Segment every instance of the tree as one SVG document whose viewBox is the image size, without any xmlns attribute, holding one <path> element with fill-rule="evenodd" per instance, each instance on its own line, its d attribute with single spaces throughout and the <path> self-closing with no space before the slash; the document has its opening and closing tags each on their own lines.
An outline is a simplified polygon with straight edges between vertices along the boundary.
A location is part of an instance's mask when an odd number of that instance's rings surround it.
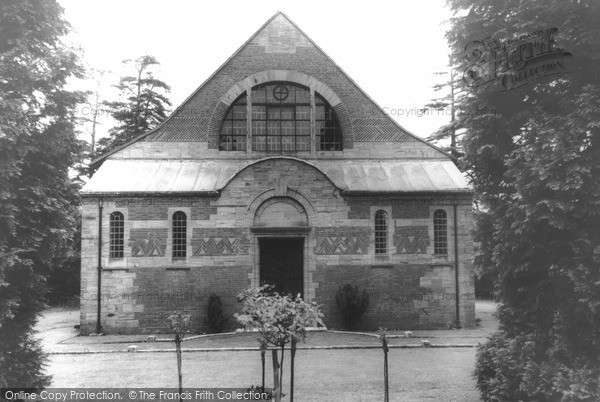
<svg viewBox="0 0 600 402">
<path fill-rule="evenodd" d="M 67 91 L 64 86 L 71 76 L 82 77 L 82 72 L 76 54 L 60 41 L 70 28 L 63 18 L 63 9 L 53 0 L 5 0 L 0 3 L 0 109 L 0 387 L 28 387 L 39 388 L 48 384 L 50 378 L 43 373 L 45 357 L 33 336 L 38 314 L 44 308 L 47 288 L 45 279 L 49 273 L 73 255 L 72 244 L 76 226 L 77 186 L 69 179 L 69 169 L 79 158 L 82 145 L 76 138 L 75 115 L 77 103 L 83 99 L 81 93 Z"/>
<path fill-rule="evenodd" d="M 476 372 L 478 386 L 484 400 L 600 400 L 600 197 L 600 82 L 597 74 L 600 57 L 599 3 L 594 1 L 567 2 L 559 0 L 540 2 L 521 0 L 457 0 L 449 2 L 456 13 L 448 38 L 470 94 L 461 101 L 461 108 L 486 107 L 495 112 L 465 118 L 465 164 L 470 171 L 476 194 L 485 207 L 477 215 L 477 236 L 482 242 L 474 263 L 493 276 L 501 330 L 479 349 Z"/>
<path fill-rule="evenodd" d="M 290 401 L 293 401 L 294 377 L 294 363 L 297 343 L 304 340 L 306 336 L 306 328 L 311 327 L 324 326 L 322 319 L 323 315 L 316 303 L 306 303 L 298 295 L 295 299 L 288 295 L 283 296 L 271 291 L 272 285 L 264 285 L 259 288 L 250 288 L 238 295 L 238 300 L 245 303 L 241 314 L 235 314 L 236 319 L 246 329 L 257 329 L 261 336 L 260 343 L 263 351 L 268 344 L 276 348 L 272 350 L 272 356 L 274 380 L 274 387 L 273 392 L 276 401 L 281 401 L 282 395 L 282 388 L 284 353 L 286 344 L 290 344 L 291 350 Z M 280 358 L 278 358 L 277 349 L 280 349 Z"/>
<path fill-rule="evenodd" d="M 120 79 L 119 84 L 115 86 L 119 91 L 121 100 L 105 103 L 113 118 L 117 121 L 117 125 L 109 130 L 110 136 L 100 139 L 97 143 L 97 154 L 100 155 L 120 146 L 157 126 L 166 118 L 171 103 L 167 96 L 171 88 L 164 82 L 154 77 L 153 67 L 161 64 L 152 56 L 146 55 L 133 60 L 124 60 L 123 63 L 135 71 L 135 75 L 124 76 Z"/>
<path fill-rule="evenodd" d="M 436 92 L 443 92 L 440 96 L 434 99 L 429 103 L 425 105 L 425 109 L 432 109 L 438 112 L 450 111 L 450 122 L 440 128 L 425 139 L 436 144 L 441 145 L 444 150 L 458 160 L 463 154 L 459 141 L 460 134 L 460 124 L 461 116 L 465 113 L 461 113 L 456 109 L 460 101 L 460 97 L 463 92 L 460 87 L 460 82 L 457 77 L 457 73 L 454 65 L 448 65 L 449 71 L 436 72 L 435 75 L 442 77 L 445 81 L 441 83 L 437 83 L 433 87 Z M 448 141 L 449 145 L 443 145 Z"/>
<path fill-rule="evenodd" d="M 176 351 L 178 374 L 178 386 L 180 398 L 179 397 L 180 402 L 182 401 L 183 390 L 182 379 L 182 368 L 181 343 L 188 332 L 191 324 L 191 320 L 189 315 L 181 315 L 181 313 L 175 312 L 167 318 L 167 320 L 174 335 L 174 340 L 176 347 Z"/>
<path fill-rule="evenodd" d="M 88 94 L 88 100 L 86 106 L 82 110 L 85 117 L 81 118 L 85 122 L 90 123 L 90 127 L 85 129 L 90 135 L 90 142 L 89 151 L 90 155 L 95 155 L 96 144 L 97 140 L 97 126 L 101 124 L 98 118 L 108 112 L 103 109 L 102 92 L 101 88 L 104 82 L 105 76 L 109 71 L 104 70 L 100 70 L 92 68 L 87 68 L 91 73 L 91 77 L 95 84 L 93 89 Z"/>
</svg>

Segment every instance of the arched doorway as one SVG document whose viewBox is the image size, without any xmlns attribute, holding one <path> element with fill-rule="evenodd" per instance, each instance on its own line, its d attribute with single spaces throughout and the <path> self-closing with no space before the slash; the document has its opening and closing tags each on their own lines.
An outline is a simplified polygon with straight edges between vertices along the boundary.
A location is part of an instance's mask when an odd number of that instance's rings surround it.
<svg viewBox="0 0 600 402">
<path fill-rule="evenodd" d="M 304 296 L 305 286 L 306 246 L 306 236 L 310 229 L 308 225 L 308 216 L 302 205 L 290 197 L 273 197 L 264 202 L 257 210 L 255 215 L 253 231 L 256 235 L 258 255 L 257 259 L 260 285 L 266 284 L 273 285 L 276 291 L 282 294 L 288 294 Z"/>
</svg>

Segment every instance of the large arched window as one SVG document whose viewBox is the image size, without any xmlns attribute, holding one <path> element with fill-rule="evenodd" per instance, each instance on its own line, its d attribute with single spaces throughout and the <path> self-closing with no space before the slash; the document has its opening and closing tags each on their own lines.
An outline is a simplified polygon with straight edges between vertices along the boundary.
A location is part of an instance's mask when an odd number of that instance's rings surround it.
<svg viewBox="0 0 600 402">
<path fill-rule="evenodd" d="M 115 211 L 110 214 L 109 221 L 109 258 L 124 258 L 124 217 L 121 212 Z"/>
<path fill-rule="evenodd" d="M 187 228 L 186 213 L 178 211 L 173 214 L 172 221 L 172 257 L 176 259 L 179 258 L 186 258 L 187 232 Z"/>
<path fill-rule="evenodd" d="M 445 255 L 448 253 L 447 230 L 447 213 L 443 210 L 437 210 L 434 214 L 433 220 L 434 232 L 434 254 L 441 255 Z"/>
<path fill-rule="evenodd" d="M 376 212 L 375 217 L 375 254 L 386 254 L 388 251 L 388 230 L 387 213 L 381 210 Z"/>
<path fill-rule="evenodd" d="M 342 132 L 334 110 L 323 97 L 316 92 L 312 101 L 310 88 L 294 84 L 277 82 L 258 85 L 251 90 L 249 98 L 245 92 L 231 105 L 222 124 L 219 145 L 221 151 L 245 151 L 248 145 L 247 141 L 248 127 L 251 127 L 252 140 L 251 145 L 253 151 L 274 152 L 294 152 L 311 151 L 311 142 L 315 144 L 315 151 L 342 151 Z M 314 141 L 312 141 L 313 134 L 311 128 L 314 121 Z"/>
</svg>

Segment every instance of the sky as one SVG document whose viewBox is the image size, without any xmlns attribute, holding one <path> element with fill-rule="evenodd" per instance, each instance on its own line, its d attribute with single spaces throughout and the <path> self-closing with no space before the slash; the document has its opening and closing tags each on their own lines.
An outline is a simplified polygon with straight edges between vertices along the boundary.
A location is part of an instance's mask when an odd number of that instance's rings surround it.
<svg viewBox="0 0 600 402">
<path fill-rule="evenodd" d="M 112 87 L 124 73 L 122 61 L 148 54 L 155 56 L 161 64 L 156 76 L 171 86 L 171 99 L 174 109 L 190 95 L 277 11 L 282 11 L 293 21 L 343 69 L 380 107 L 406 129 L 421 137 L 426 137 L 449 120 L 448 111 L 423 114 L 416 111 L 438 95 L 431 87 L 443 79 L 433 73 L 445 70 L 449 52 L 444 35 L 450 13 L 443 0 L 413 1 L 373 1 L 361 4 L 305 0 L 299 2 L 257 1 L 125 0 L 58 0 L 65 10 L 65 17 L 74 29 L 67 41 L 81 48 L 84 65 L 109 72 L 103 77 L 100 92 L 102 97 L 113 100 L 116 95 Z M 101 136 L 107 133 L 112 123 L 104 118 L 97 130 Z M 93 89 L 95 85 L 92 80 L 73 84 L 82 89 Z"/>
</svg>

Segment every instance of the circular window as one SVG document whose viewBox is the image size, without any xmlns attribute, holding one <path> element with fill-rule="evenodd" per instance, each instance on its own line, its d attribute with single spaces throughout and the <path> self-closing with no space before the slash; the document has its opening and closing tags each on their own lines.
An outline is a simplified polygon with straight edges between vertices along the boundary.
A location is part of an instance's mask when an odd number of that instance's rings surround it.
<svg viewBox="0 0 600 402">
<path fill-rule="evenodd" d="M 281 101 L 285 100 L 288 96 L 289 95 L 289 91 L 287 87 L 283 86 L 276 86 L 273 90 L 273 97 L 278 100 Z"/>
</svg>

